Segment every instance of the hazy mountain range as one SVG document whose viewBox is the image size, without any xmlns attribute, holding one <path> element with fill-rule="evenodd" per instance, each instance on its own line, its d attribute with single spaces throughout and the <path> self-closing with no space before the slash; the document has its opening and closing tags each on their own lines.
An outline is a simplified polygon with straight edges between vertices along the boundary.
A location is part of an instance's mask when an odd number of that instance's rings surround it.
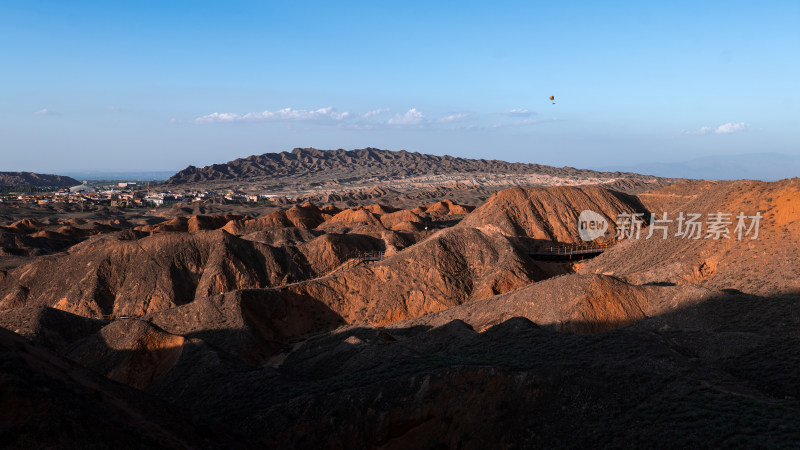
<svg viewBox="0 0 800 450">
<path fill-rule="evenodd" d="M 731 155 L 711 155 L 680 162 L 652 162 L 621 166 L 599 166 L 588 169 L 558 168 L 535 164 L 512 163 L 501 161 L 475 160 L 400 152 L 406 158 L 399 157 L 394 161 L 387 161 L 382 158 L 374 158 L 375 153 L 396 153 L 374 149 L 366 149 L 370 155 L 362 155 L 356 151 L 323 153 L 328 161 L 315 160 L 317 167 L 307 161 L 321 155 L 314 149 L 296 149 L 295 151 L 241 158 L 224 164 L 216 164 L 202 168 L 189 167 L 183 170 L 169 171 L 102 171 L 64 172 L 62 177 L 68 185 L 74 180 L 104 180 L 159 181 L 170 179 L 175 184 L 193 179 L 197 181 L 219 178 L 225 179 L 253 176 L 253 168 L 262 175 L 289 175 L 292 171 L 308 173 L 335 170 L 338 163 L 354 162 L 352 157 L 367 156 L 361 163 L 368 162 L 377 167 L 386 165 L 393 166 L 399 163 L 401 167 L 391 167 L 396 173 L 405 164 L 410 165 L 404 169 L 413 173 L 426 173 L 443 165 L 468 171 L 479 169 L 499 170 L 509 172 L 532 170 L 561 175 L 565 172 L 575 175 L 601 175 L 594 171 L 652 175 L 660 177 L 721 180 L 748 179 L 770 181 L 800 176 L 800 156 L 772 152 Z M 2 172 L 6 175 L 17 175 L 13 181 L 8 176 L 4 185 L 38 185 L 42 182 L 49 184 L 52 180 L 17 178 L 22 174 L 38 176 L 46 176 L 27 172 Z M 285 161 L 271 161 L 275 166 L 253 163 L 258 159 L 267 160 L 266 155 L 274 155 Z M 292 167 L 281 167 L 285 170 L 274 170 L 293 157 L 297 158 Z M 310 153 L 307 158 L 297 157 L 304 150 Z"/>
<path fill-rule="evenodd" d="M 800 157 L 772 152 L 734 155 L 718 155 L 702 157 L 683 162 L 663 163 L 659 162 L 638 164 L 624 167 L 614 166 L 613 170 L 625 171 L 647 174 L 664 177 L 722 180 L 749 179 L 767 181 L 772 181 L 800 176 Z M 611 170 L 612 166 L 596 168 L 600 170 Z"/>
</svg>

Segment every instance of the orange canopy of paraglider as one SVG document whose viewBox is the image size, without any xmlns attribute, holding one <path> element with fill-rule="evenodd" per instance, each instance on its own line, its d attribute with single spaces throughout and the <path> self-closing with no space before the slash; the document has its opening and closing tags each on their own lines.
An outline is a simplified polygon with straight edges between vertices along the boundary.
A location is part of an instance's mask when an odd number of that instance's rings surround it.
<svg viewBox="0 0 800 450">
<path fill-rule="evenodd" d="M 554 96 L 551 96 L 550 95 L 549 100 L 553 101 L 554 100 Z"/>
</svg>

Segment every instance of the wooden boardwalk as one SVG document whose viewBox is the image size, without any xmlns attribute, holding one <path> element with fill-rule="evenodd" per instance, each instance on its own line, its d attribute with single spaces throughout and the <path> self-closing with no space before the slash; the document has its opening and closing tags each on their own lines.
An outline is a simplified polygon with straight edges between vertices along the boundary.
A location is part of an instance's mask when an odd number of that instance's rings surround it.
<svg viewBox="0 0 800 450">
<path fill-rule="evenodd" d="M 380 261 L 386 257 L 386 253 L 383 251 L 369 251 L 367 252 L 359 252 L 354 254 L 345 262 L 326 273 L 322 276 L 327 276 L 333 274 L 333 273 L 350 269 L 360 265 L 368 264 L 368 263 Z"/>
<path fill-rule="evenodd" d="M 528 255 L 534 260 L 557 261 L 567 261 L 580 260 L 594 258 L 608 249 L 614 246 L 616 242 L 593 244 L 580 244 L 558 245 L 548 247 L 544 247 L 528 252 Z"/>
<path fill-rule="evenodd" d="M 369 252 L 362 252 L 356 255 L 353 259 L 358 259 L 363 262 L 370 262 L 379 261 L 386 257 L 384 251 L 371 251 Z"/>
<path fill-rule="evenodd" d="M 98 316 L 94 316 L 95 319 L 107 320 L 112 321 L 118 320 L 137 319 L 142 316 L 128 315 L 105 314 Z"/>
</svg>

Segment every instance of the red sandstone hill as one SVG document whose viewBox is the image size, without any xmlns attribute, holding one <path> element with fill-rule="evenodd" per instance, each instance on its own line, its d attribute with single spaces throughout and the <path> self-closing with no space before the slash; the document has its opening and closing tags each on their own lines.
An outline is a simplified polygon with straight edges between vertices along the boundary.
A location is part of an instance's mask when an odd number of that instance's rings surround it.
<svg viewBox="0 0 800 450">
<path fill-rule="evenodd" d="M 535 264 L 517 251 L 506 238 L 498 234 L 486 234 L 474 229 L 445 229 L 420 244 L 369 266 L 359 266 L 324 277 L 271 289 L 255 289 L 237 290 L 214 296 L 198 296 L 189 303 L 152 311 L 146 319 L 168 333 L 198 338 L 233 355 L 245 362 L 256 363 L 265 361 L 289 340 L 314 332 L 322 332 L 346 323 L 369 323 L 380 325 L 418 317 L 425 314 L 519 288 L 545 276 Z M 94 356 L 81 357 L 84 362 L 104 359 L 96 351 Z M 334 238 L 336 235 L 325 235 L 309 242 Z M 112 364 L 103 370 L 110 374 L 116 365 Z"/>
<path fill-rule="evenodd" d="M 725 296 L 725 293 L 689 286 L 635 286 L 610 276 L 570 274 L 535 283 L 507 293 L 461 305 L 415 319 L 394 323 L 390 327 L 431 326 L 440 326 L 459 319 L 479 332 L 515 317 L 523 317 L 537 324 L 563 332 L 596 333 L 618 328 L 648 317 L 659 315 L 669 311 L 688 307 L 713 297 Z"/>
<path fill-rule="evenodd" d="M 22 219 L 5 226 L 0 226 L 0 256 L 8 256 L 27 257 L 44 255 L 61 251 L 79 242 L 89 236 L 119 231 L 130 225 L 123 219 L 112 219 L 87 221 L 82 219 L 71 219 L 67 220 L 52 218 L 46 221 L 33 219 Z"/>
<path fill-rule="evenodd" d="M 179 216 L 158 224 L 146 225 L 135 228 L 143 232 L 194 232 L 219 229 L 232 221 L 240 221 L 250 219 L 247 217 L 234 214 L 228 214 L 224 215 L 198 215 L 187 217 Z"/>
<path fill-rule="evenodd" d="M 337 214 L 320 226 L 321 229 L 337 229 L 344 228 L 348 229 L 360 226 L 381 226 L 380 213 L 376 213 L 367 208 L 360 207 L 349 208 L 342 211 Z"/>
<path fill-rule="evenodd" d="M 419 215 L 409 210 L 401 210 L 380 216 L 380 222 L 385 228 L 397 231 L 418 231 L 424 227 L 425 219 Z"/>
<path fill-rule="evenodd" d="M 277 295 L 274 290 L 262 289 L 234 291 L 215 296 L 199 299 L 189 304 L 151 314 L 147 318 L 149 322 L 172 334 L 202 339 L 206 343 L 224 351 L 246 363 L 259 364 L 267 360 L 290 339 L 316 332 L 332 329 L 345 323 L 339 315 L 323 303 L 311 298 L 290 298 Z"/>
<path fill-rule="evenodd" d="M 114 382 L 93 371 L 84 368 L 5 329 L 0 329 L 0 377 L 3 387 L 0 391 L 0 440 L 5 448 L 85 448 L 101 446 L 119 448 L 215 448 L 247 445 L 230 437 L 226 431 L 214 425 L 193 423 L 185 412 L 154 397 Z"/>
<path fill-rule="evenodd" d="M 691 305 L 675 315 L 665 314 L 619 330 L 589 335 L 556 332 L 517 317 L 477 331 L 459 320 L 437 324 L 414 321 L 383 329 L 363 325 L 342 327 L 289 342 L 270 364 L 275 367 L 241 366 L 225 360 L 224 349 L 235 349 L 238 335 L 221 332 L 253 317 L 244 311 L 244 295 L 253 295 L 254 304 L 272 308 L 269 314 L 257 314 L 287 325 L 304 310 L 289 311 L 259 297 L 266 289 L 213 298 L 220 311 L 216 319 L 194 320 L 198 310 L 173 315 L 172 322 L 161 326 L 187 327 L 183 332 L 210 345 L 183 343 L 181 354 L 170 371 L 151 385 L 149 390 L 204 417 L 214 418 L 232 429 L 246 432 L 250 439 L 280 447 L 345 443 L 354 446 L 378 445 L 389 448 L 466 442 L 468 448 L 483 448 L 501 440 L 528 445 L 555 442 L 583 446 L 595 441 L 655 445 L 651 429 L 659 429 L 659 438 L 689 444 L 700 439 L 720 445 L 768 440 L 776 445 L 793 441 L 793 424 L 800 406 L 791 396 L 795 391 L 796 319 L 785 313 L 798 305 L 730 296 Z M 607 276 L 576 276 L 574 288 L 580 296 L 582 281 L 603 289 L 622 283 Z M 775 327 L 753 326 L 753 319 L 765 314 L 772 320 L 783 311 L 784 320 Z M 744 432 L 730 422 L 756 424 L 770 433 Z M 571 292 L 549 294 L 544 303 L 553 308 L 559 295 L 568 300 Z M 205 331 L 191 328 L 198 322 L 216 323 Z M 631 300 L 643 289 L 628 286 Z M 584 304 L 598 292 L 594 289 L 578 304 Z M 535 307 L 535 296 L 520 306 Z M 671 292 L 684 287 L 653 287 Z M 458 309 L 480 304 L 490 299 L 465 304 Z M 126 336 L 110 337 L 111 346 Z M 481 408 L 463 408 L 466 401 Z M 644 421 L 646 428 L 629 426 Z M 309 433 L 309 426 L 325 433 Z"/>
<path fill-rule="evenodd" d="M 429 215 L 441 217 L 452 215 L 464 215 L 470 213 L 475 207 L 456 204 L 450 200 L 445 200 L 419 207 L 411 211 L 418 213 L 424 212 Z"/>
<path fill-rule="evenodd" d="M 422 219 L 414 213 L 379 205 L 342 211 L 305 204 L 254 219 L 230 215 L 178 217 L 159 223 L 103 238 L 94 238 L 70 248 L 69 254 L 35 261 L 24 268 L 0 273 L 0 305 L 5 309 L 25 305 L 53 306 L 91 317 L 107 314 L 135 316 L 189 302 L 196 298 L 236 289 L 275 286 L 327 273 L 360 252 L 377 251 L 396 252 L 413 244 L 419 237 Z M 10 246 L 32 245 L 40 240 L 39 247 L 61 243 L 56 249 L 65 248 L 94 233 L 109 233 L 113 228 L 94 229 L 104 225 L 76 219 L 54 232 L 47 228 L 56 226 L 30 220 L 18 221 L 9 227 Z M 304 236 L 299 230 L 316 228 L 319 224 L 324 229 Z M 247 233 L 248 239 L 235 238 L 224 231 Z M 172 237 L 160 234 L 142 238 L 142 233 L 173 233 Z M 221 231 L 211 234 L 203 229 L 223 226 Z M 448 208 L 460 208 L 453 203 L 442 203 Z"/>
<path fill-rule="evenodd" d="M 293 344 L 280 369 L 288 378 L 301 377 L 307 387 L 304 395 L 281 395 L 284 384 L 278 377 L 260 380 L 274 389 L 260 397 L 273 403 L 269 408 L 262 403 L 248 411 L 237 411 L 227 422 L 245 421 L 271 444 L 282 448 L 299 445 L 404 448 L 436 447 L 487 448 L 503 445 L 510 447 L 590 447 L 599 445 L 649 447 L 663 444 L 733 446 L 738 442 L 750 446 L 769 441 L 769 446 L 792 445 L 799 405 L 792 394 L 796 371 L 786 364 L 797 359 L 795 338 L 778 338 L 742 333 L 730 326 L 727 332 L 709 333 L 690 328 L 627 328 L 589 336 L 550 331 L 517 317 L 478 333 L 458 320 L 433 328 L 422 326 L 394 329 L 351 327 Z M 236 390 L 232 382 L 225 387 Z"/>
<path fill-rule="evenodd" d="M 331 216 L 324 212 L 311 203 L 306 203 L 302 205 L 296 205 L 286 210 L 279 210 L 262 217 L 255 219 L 249 219 L 233 220 L 222 228 L 233 234 L 245 234 L 270 228 L 289 227 L 306 228 L 311 229 L 315 228 Z"/>
<path fill-rule="evenodd" d="M 90 317 L 108 314 L 136 316 L 190 302 L 196 298 L 241 288 L 274 286 L 310 276 L 313 272 L 300 253 L 294 248 L 277 248 L 245 240 L 219 230 L 192 234 L 180 233 L 159 234 L 139 239 L 126 239 L 119 235 L 110 235 L 87 241 L 73 247 L 68 254 L 38 259 L 27 265 L 11 270 L 0 281 L 0 310 L 26 305 L 50 306 Z"/>
<path fill-rule="evenodd" d="M 465 302 L 490 296 L 516 289 L 545 276 L 541 270 L 502 235 L 468 228 L 445 229 L 416 245 L 374 264 L 336 273 L 330 276 L 285 286 L 276 290 L 280 295 L 289 299 L 313 299 L 326 305 L 349 323 L 365 322 L 375 324 L 385 324 L 448 308 Z"/>
<path fill-rule="evenodd" d="M 608 236 L 613 236 L 616 229 L 615 224 L 618 213 L 647 212 L 636 197 L 596 187 L 555 187 L 551 188 L 512 188 L 501 191 L 493 195 L 460 222 L 458 227 L 471 227 L 488 230 L 494 230 L 508 236 L 517 236 L 554 242 L 571 243 L 582 243 L 578 231 L 578 217 L 583 210 L 592 210 L 600 214 L 608 220 L 609 226 Z"/>
<path fill-rule="evenodd" d="M 134 230 L 147 233 L 174 232 L 195 232 L 208 230 L 223 229 L 231 234 L 244 235 L 263 231 L 287 228 L 318 229 L 323 231 L 340 233 L 359 232 L 377 236 L 384 230 L 389 230 L 414 233 L 419 231 L 432 221 L 453 216 L 463 216 L 473 209 L 468 206 L 464 206 L 448 200 L 418 207 L 411 211 L 394 208 L 383 204 L 375 204 L 342 209 L 327 204 L 319 208 L 310 202 L 271 212 L 263 216 L 255 218 L 232 214 L 214 215 L 178 216 L 162 222 L 139 226 Z M 22 228 L 25 224 L 19 224 L 13 229 Z M 32 230 L 38 230 L 42 227 L 32 226 Z"/>
<path fill-rule="evenodd" d="M 80 341 L 67 351 L 73 361 L 102 374 L 111 379 L 138 389 L 145 390 L 171 370 L 182 353 L 185 338 L 165 332 L 152 324 L 141 320 L 132 319 L 112 322 L 93 335 Z"/>
<path fill-rule="evenodd" d="M 71 248 L 67 254 L 38 259 L 28 264 L 0 274 L 0 310 L 16 308 L 26 305 L 51 306 L 89 317 L 108 314 L 137 316 L 191 302 L 199 298 L 239 289 L 278 286 L 328 273 L 358 253 L 388 250 L 394 252 L 413 244 L 395 233 L 385 230 L 376 237 L 360 234 L 312 233 L 295 228 L 284 228 L 254 233 L 245 239 L 229 234 L 223 230 L 188 233 L 184 232 L 166 233 L 143 237 L 121 233 L 96 237 Z"/>
<path fill-rule="evenodd" d="M 61 350 L 76 341 L 96 333 L 109 322 L 78 316 L 55 308 L 36 306 L 26 306 L 18 308 L 0 311 L 0 326 L 9 330 L 35 343 L 52 350 Z"/>
<path fill-rule="evenodd" d="M 36 342 L 8 341 L 0 329 L 4 387 L 0 421 L 0 440 L 21 446 L 89 444 L 80 438 L 87 423 L 94 425 L 96 438 L 124 447 L 118 436 L 131 437 L 134 446 L 233 447 L 238 443 L 211 441 L 197 427 L 175 419 L 170 408 L 247 437 L 247 442 L 269 447 L 485 448 L 499 445 L 509 447 L 672 446 L 790 446 L 795 444 L 798 403 L 800 300 L 795 290 L 800 187 L 796 179 L 776 183 L 710 182 L 673 186 L 632 197 L 597 188 L 512 189 L 498 193 L 456 225 L 423 238 L 419 232 L 391 230 L 421 220 L 458 216 L 455 206 L 395 211 L 387 205 L 340 210 L 305 205 L 248 228 L 240 219 L 242 237 L 223 230 L 188 232 L 189 228 L 147 236 L 130 230 L 90 237 L 62 254 L 44 257 L 9 271 L 0 271 L 0 323 Z M 580 267 L 580 273 L 552 278 L 517 245 L 521 238 L 577 242 L 577 214 L 591 208 L 613 221 L 619 212 L 638 211 L 763 213 L 759 240 L 645 240 L 624 242 Z M 369 265 L 354 259 L 331 274 L 317 277 L 347 261 L 351 251 L 390 250 L 391 256 Z M 139 319 L 108 321 L 79 317 L 45 304 L 91 316 L 98 312 L 147 313 Z M 105 390 L 123 388 L 96 373 L 145 391 L 134 398 Z M 40 343 L 91 369 L 93 374 L 50 353 L 42 360 Z"/>
<path fill-rule="evenodd" d="M 275 289 L 243 289 L 212 296 L 198 296 L 188 303 L 153 311 L 144 318 L 147 322 L 136 320 L 118 321 L 108 325 L 95 335 L 83 339 L 69 349 L 70 357 L 119 381 L 147 391 L 181 366 L 184 351 L 199 351 L 195 347 L 209 345 L 250 364 L 261 364 L 271 358 L 287 341 L 312 333 L 324 332 L 344 324 L 369 323 L 379 325 L 412 318 L 515 289 L 544 276 L 534 264 L 516 251 L 511 243 L 499 234 L 485 234 L 475 229 L 452 229 L 441 231 L 424 242 L 370 266 L 362 266 L 328 276 Z M 187 349 L 186 339 L 200 339 L 203 343 L 195 342 Z M 208 370 L 223 370 L 213 363 Z M 330 239 L 331 234 L 316 239 Z"/>
<path fill-rule="evenodd" d="M 359 252 L 378 250 L 397 255 L 368 267 L 359 267 L 324 278 L 287 286 L 281 292 L 290 296 L 310 297 L 327 305 L 349 322 L 360 321 L 382 324 L 409 318 L 522 287 L 551 273 L 532 261 L 505 236 L 519 234 L 540 238 L 571 239 L 577 232 L 568 228 L 575 209 L 590 205 L 610 216 L 637 206 L 627 197 L 598 188 L 556 188 L 548 189 L 513 189 L 496 194 L 486 204 L 469 214 L 456 229 L 442 231 L 416 246 L 423 218 L 411 211 L 396 211 L 380 205 L 347 209 L 330 216 L 310 203 L 255 219 L 233 219 L 222 230 L 158 234 L 142 238 L 122 234 L 91 239 L 71 248 L 68 254 L 39 260 L 4 274 L 0 282 L 0 308 L 8 309 L 26 305 L 52 306 L 89 317 L 107 314 L 139 316 L 185 304 L 201 298 L 238 289 L 276 287 L 326 274 Z M 317 228 L 321 236 L 309 235 L 291 243 L 285 234 L 280 247 L 271 245 L 267 230 L 290 230 Z M 418 210 L 427 217 L 460 214 L 468 210 L 451 202 L 439 202 Z M 264 243 L 232 236 L 224 230 L 235 228 Z M 188 219 L 172 219 L 176 230 L 188 229 Z M 548 216 L 545 204 L 553 204 L 554 213 Z M 342 307 L 341 301 L 354 303 L 352 307 Z"/>
<path fill-rule="evenodd" d="M 668 213 L 668 235 L 665 241 L 663 230 L 657 230 L 651 239 L 644 239 L 649 232 L 645 229 L 640 239 L 624 242 L 595 259 L 588 262 L 581 268 L 581 273 L 605 273 L 623 277 L 633 283 L 697 284 L 714 289 L 732 289 L 759 295 L 775 295 L 800 292 L 800 266 L 796 263 L 800 258 L 800 179 L 796 178 L 770 183 L 752 181 L 700 182 L 672 186 L 639 195 L 645 207 L 662 218 L 663 211 Z M 675 235 L 678 225 L 676 220 L 681 212 L 701 214 L 702 229 L 700 239 L 686 238 Z M 737 215 L 742 212 L 747 216 L 761 215 L 758 238 L 751 240 L 752 234 L 739 240 L 736 233 Z M 729 213 L 729 238 L 707 239 L 709 214 Z M 753 220 L 747 219 L 744 224 L 749 227 Z"/>
</svg>

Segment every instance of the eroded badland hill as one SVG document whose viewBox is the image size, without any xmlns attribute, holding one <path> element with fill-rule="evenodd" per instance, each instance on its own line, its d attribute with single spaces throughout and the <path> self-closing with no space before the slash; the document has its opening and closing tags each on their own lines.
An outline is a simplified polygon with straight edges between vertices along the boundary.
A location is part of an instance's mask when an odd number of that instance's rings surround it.
<svg viewBox="0 0 800 450">
<path fill-rule="evenodd" d="M 410 196 L 398 204 L 365 196 L 351 206 L 335 195 L 273 209 L 241 211 L 180 206 L 157 213 L 114 211 L 7 219 L 0 228 L 4 263 L 0 269 L 0 349 L 3 360 L 0 439 L 8 448 L 102 445 L 115 447 L 438 448 L 794 446 L 800 433 L 800 178 L 773 182 L 681 182 L 631 194 L 588 182 L 585 186 L 513 187 L 490 194 L 478 204 Z M 171 183 L 302 177 L 346 172 L 349 158 L 366 158 L 398 177 L 435 176 L 438 169 L 494 170 L 494 162 L 366 150 L 319 155 L 311 150 L 249 158 L 224 165 L 185 169 Z M 592 210 L 609 225 L 603 243 L 627 232 L 619 217 L 641 217 L 641 232 L 579 259 L 574 252 L 602 248 L 584 245 L 577 222 L 584 210 Z M 678 216 L 699 213 L 704 227 L 699 238 L 677 234 Z M 730 212 L 729 236 L 706 236 L 711 215 Z M 760 218 L 757 238 L 735 231 L 738 214 Z M 547 176 L 606 177 L 596 173 L 564 173 L 536 168 Z M 505 167 L 526 176 L 531 167 Z"/>
</svg>

